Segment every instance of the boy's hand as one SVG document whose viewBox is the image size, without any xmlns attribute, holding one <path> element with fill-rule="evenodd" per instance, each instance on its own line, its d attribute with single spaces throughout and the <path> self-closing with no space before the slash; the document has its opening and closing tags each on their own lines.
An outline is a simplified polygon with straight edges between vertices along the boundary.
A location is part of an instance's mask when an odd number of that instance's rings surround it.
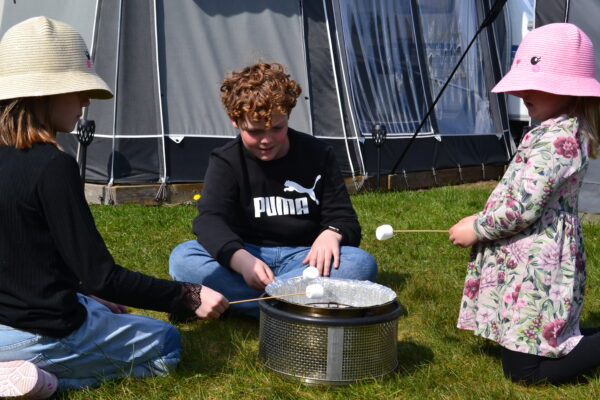
<svg viewBox="0 0 600 400">
<path fill-rule="evenodd" d="M 232 256 L 230 264 L 232 269 L 242 275 L 248 286 L 256 290 L 264 290 L 265 286 L 274 280 L 274 275 L 271 269 L 261 260 L 255 257 L 245 250 L 244 249 L 240 249 Z"/>
<path fill-rule="evenodd" d="M 319 271 L 320 276 L 329 276 L 331 265 L 334 268 L 339 268 L 340 245 L 342 238 L 341 234 L 328 229 L 320 233 L 320 234 L 315 240 L 308 254 L 302 262 L 311 266 L 315 266 Z"/>
<path fill-rule="evenodd" d="M 450 228 L 449 233 L 449 239 L 453 245 L 464 247 L 469 247 L 473 245 L 478 242 L 478 240 L 473 227 L 474 220 L 477 219 L 477 216 L 473 215 L 462 219 L 452 227 Z"/>
<path fill-rule="evenodd" d="M 195 314 L 200 318 L 205 319 L 212 319 L 219 318 L 222 313 L 229 307 L 229 302 L 222 294 L 206 286 L 203 285 L 200 293 L 201 305 L 195 310 Z"/>
</svg>

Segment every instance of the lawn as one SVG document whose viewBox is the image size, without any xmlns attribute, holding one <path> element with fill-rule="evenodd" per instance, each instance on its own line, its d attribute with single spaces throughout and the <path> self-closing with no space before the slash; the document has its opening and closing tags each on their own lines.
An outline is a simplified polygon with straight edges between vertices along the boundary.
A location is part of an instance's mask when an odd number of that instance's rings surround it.
<svg viewBox="0 0 600 400">
<path fill-rule="evenodd" d="M 178 325 L 184 341 L 184 359 L 173 375 L 143 380 L 123 379 L 107 382 L 99 388 L 66 393 L 59 397 L 65 399 L 343 399 L 575 399 L 594 398 L 600 396 L 600 376 L 598 371 L 579 383 L 556 386 L 521 387 L 503 378 L 499 357 L 499 348 L 492 343 L 455 328 L 458 309 L 469 250 L 451 246 L 444 233 L 414 233 L 398 234 L 388 241 L 377 241 L 374 235 L 375 227 L 389 223 L 396 229 L 446 229 L 462 217 L 479 210 L 493 187 L 492 183 L 456 187 L 445 187 L 422 191 L 359 194 L 351 196 L 363 229 L 362 247 L 374 255 L 380 267 L 378 282 L 393 289 L 405 310 L 398 322 L 398 370 L 382 378 L 364 381 L 343 387 L 309 386 L 284 379 L 264 368 L 257 359 L 258 343 L 258 321 L 243 318 L 204 322 L 195 322 Z M 169 253 L 178 243 L 192 238 L 191 221 L 197 212 L 192 204 L 168 207 L 118 206 L 92 206 L 98 227 L 117 262 L 129 268 L 168 279 L 167 267 Z M 588 254 L 588 289 L 582 318 L 584 326 L 600 325 L 600 225 L 584 224 L 584 232 Z M 165 314 L 140 310 L 134 311 L 166 320 Z"/>
</svg>

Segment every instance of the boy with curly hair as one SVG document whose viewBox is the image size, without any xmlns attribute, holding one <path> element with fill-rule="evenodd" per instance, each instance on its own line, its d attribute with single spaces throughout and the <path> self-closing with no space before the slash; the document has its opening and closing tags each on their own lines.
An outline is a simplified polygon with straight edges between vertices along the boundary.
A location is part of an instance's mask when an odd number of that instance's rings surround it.
<svg viewBox="0 0 600 400">
<path fill-rule="evenodd" d="M 172 251 L 170 259 L 170 273 L 175 280 L 205 284 L 222 293 L 231 301 L 258 297 L 270 281 L 302 275 L 304 267 L 315 266 L 322 276 L 373 281 L 377 271 L 376 262 L 370 254 L 358 248 L 361 237 L 361 230 L 332 149 L 324 142 L 288 127 L 288 119 L 301 91 L 300 86 L 287 74 L 281 64 L 259 62 L 225 78 L 221 86 L 221 100 L 234 127 L 239 130 L 239 136 L 211 153 L 201 199 L 197 204 L 198 214 L 193 223 L 193 231 L 198 238 L 181 244 Z M 255 302 L 231 305 L 231 312 L 258 316 L 258 307 Z"/>
</svg>

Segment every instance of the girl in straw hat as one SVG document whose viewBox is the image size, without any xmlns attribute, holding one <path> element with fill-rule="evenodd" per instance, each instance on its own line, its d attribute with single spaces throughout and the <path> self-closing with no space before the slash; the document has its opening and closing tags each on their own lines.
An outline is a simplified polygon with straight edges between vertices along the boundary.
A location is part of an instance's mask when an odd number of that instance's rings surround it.
<svg viewBox="0 0 600 400">
<path fill-rule="evenodd" d="M 56 131 L 70 132 L 91 98 L 111 99 L 112 94 L 105 82 L 97 76 L 82 37 L 68 25 L 43 17 L 35 17 L 10 28 L 0 41 L 0 277 L 0 397 L 25 395 L 29 398 L 46 398 L 57 390 L 95 385 L 102 379 L 126 376 L 142 377 L 168 373 L 180 360 L 181 345 L 178 331 L 168 323 L 147 317 L 129 314 L 121 304 L 171 313 L 178 318 L 217 318 L 229 305 L 220 293 L 199 285 L 158 279 L 128 270 L 116 265 L 95 226 L 82 189 L 75 160 L 57 147 Z"/>
<path fill-rule="evenodd" d="M 600 124 L 600 84 L 595 77 L 595 55 L 591 41 L 577 26 L 566 23 L 556 23 L 537 28 L 526 36 L 517 51 L 511 69 L 492 91 L 505 92 L 523 98 L 531 118 L 543 122 L 526 134 L 506 172 L 481 212 L 463 219 L 450 229 L 449 237 L 453 244 L 465 247 L 473 246 L 465 283 L 457 326 L 502 345 L 502 363 L 505 374 L 515 381 L 529 384 L 543 382 L 559 383 L 579 375 L 600 364 L 600 329 L 582 329 L 579 325 L 584 293 L 586 270 L 582 231 L 577 212 L 578 195 L 588 164 L 588 158 L 597 156 Z"/>
</svg>

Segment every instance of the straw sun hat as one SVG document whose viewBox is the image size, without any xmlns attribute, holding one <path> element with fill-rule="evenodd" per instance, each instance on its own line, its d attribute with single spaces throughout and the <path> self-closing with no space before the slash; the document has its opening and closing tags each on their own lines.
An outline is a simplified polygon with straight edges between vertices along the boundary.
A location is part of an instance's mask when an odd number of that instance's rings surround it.
<svg viewBox="0 0 600 400">
<path fill-rule="evenodd" d="M 568 23 L 552 23 L 535 29 L 525 36 L 516 53 L 510 70 L 498 84 L 493 88 L 491 92 L 511 92 L 527 90 L 535 90 L 559 95 L 600 97 L 600 85 L 595 76 L 595 55 L 593 45 L 588 36 L 575 25 Z"/>
<path fill-rule="evenodd" d="M 85 44 L 79 33 L 67 24 L 44 17 L 34 17 L 11 27 L 0 40 L 0 100 L 28 97 L 46 96 L 73 92 L 88 91 L 91 98 L 106 99 L 114 96 L 108 86 L 96 73 Z"/>
</svg>

